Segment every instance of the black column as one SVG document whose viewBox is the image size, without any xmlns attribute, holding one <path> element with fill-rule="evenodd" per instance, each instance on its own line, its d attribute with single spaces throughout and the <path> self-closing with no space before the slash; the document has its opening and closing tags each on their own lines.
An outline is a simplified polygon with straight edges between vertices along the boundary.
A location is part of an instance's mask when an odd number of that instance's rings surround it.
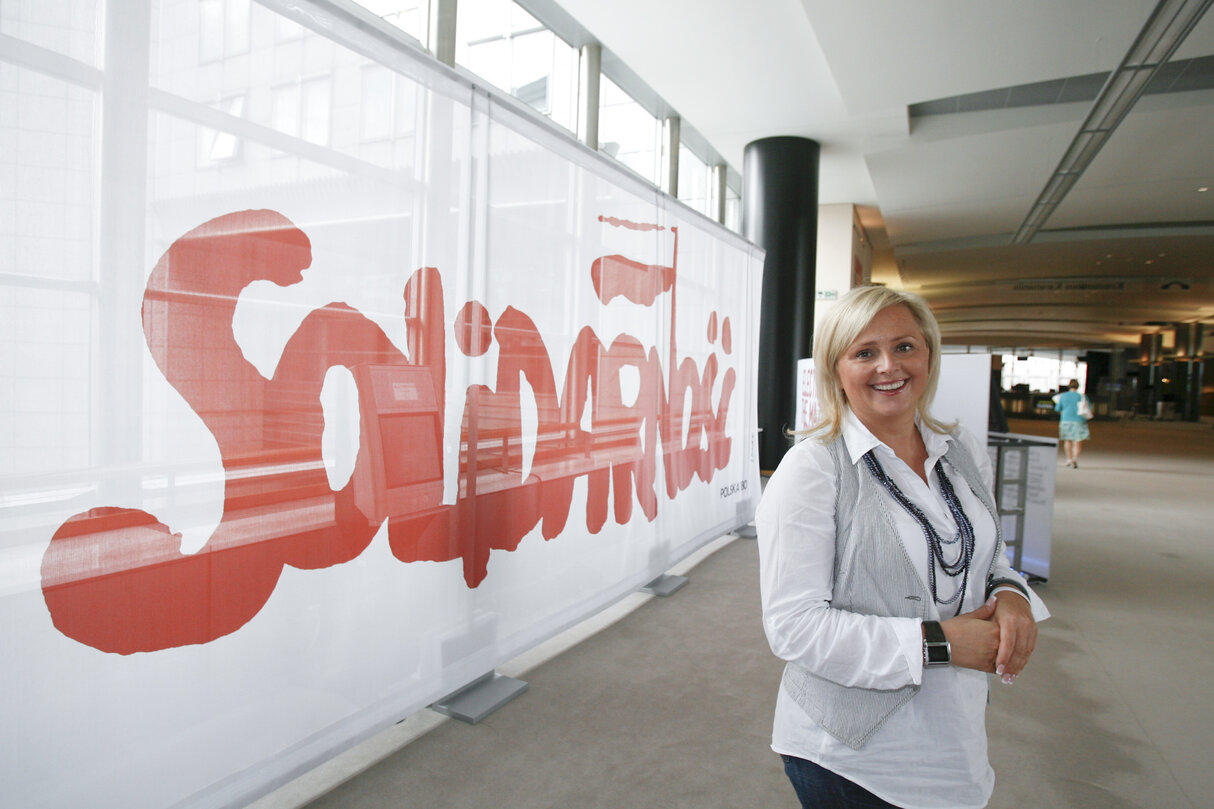
<svg viewBox="0 0 1214 809">
<path fill-rule="evenodd" d="M 745 147 L 743 174 L 743 235 L 766 251 L 762 293 L 759 343 L 758 398 L 760 465 L 763 470 L 773 470 L 790 446 L 784 431 L 793 427 L 796 410 L 796 362 L 811 355 L 813 330 L 818 201 L 819 143 L 801 137 L 772 137 L 753 141 Z"/>
<path fill-rule="evenodd" d="M 1183 398 L 1177 409 L 1181 418 L 1186 421 L 1200 421 L 1202 410 L 1202 399 L 1203 373 L 1202 350 L 1204 338 L 1204 328 L 1202 323 L 1185 323 L 1176 325 L 1175 345 L 1178 353 L 1178 368 L 1182 376 L 1181 389 Z"/>
</svg>

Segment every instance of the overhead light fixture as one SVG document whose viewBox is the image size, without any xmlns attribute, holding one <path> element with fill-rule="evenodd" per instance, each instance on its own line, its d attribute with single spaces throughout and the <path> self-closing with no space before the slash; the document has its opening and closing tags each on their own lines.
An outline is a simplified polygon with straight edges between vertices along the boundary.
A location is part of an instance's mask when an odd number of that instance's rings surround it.
<svg viewBox="0 0 1214 809">
<path fill-rule="evenodd" d="M 1201 18 L 1214 0 L 1160 0 L 1119 66 L 1108 77 L 1087 116 L 1046 185 L 1012 239 L 1011 244 L 1028 244 L 1077 181 L 1154 77 Z"/>
<path fill-rule="evenodd" d="M 1206 187 L 1202 186 L 1204 187 L 1199 187 L 1197 190 L 1198 193 L 1204 193 L 1209 191 L 1209 187 Z"/>
</svg>

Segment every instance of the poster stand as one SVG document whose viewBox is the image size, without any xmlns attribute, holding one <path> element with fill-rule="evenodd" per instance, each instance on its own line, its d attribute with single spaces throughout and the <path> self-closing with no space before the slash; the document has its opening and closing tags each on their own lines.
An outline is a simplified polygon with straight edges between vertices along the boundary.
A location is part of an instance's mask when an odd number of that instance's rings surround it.
<svg viewBox="0 0 1214 809">
<path fill-rule="evenodd" d="M 1023 554 L 1029 461 L 1027 444 L 1008 441 L 995 444 L 997 450 L 996 479 L 1000 485 L 997 491 L 1000 495 L 997 509 L 1000 517 L 1013 517 L 1014 532 L 1004 532 L 1005 545 L 1012 555 L 1011 562 L 1015 569 L 1020 570 L 1023 565 Z M 1010 499 L 1005 495 L 1010 492 Z"/>
<path fill-rule="evenodd" d="M 995 472 L 995 498 L 1012 566 L 1034 584 L 1049 580 L 1052 539 L 1052 526 L 1058 439 L 991 431 L 988 438 L 988 449 Z"/>
<path fill-rule="evenodd" d="M 738 505 L 738 523 L 732 532 L 736 537 L 744 539 L 757 539 L 757 529 L 754 523 L 754 519 L 758 504 L 747 503 Z M 760 498 L 766 483 L 766 477 L 761 475 L 759 480 L 760 486 Z M 759 434 L 764 431 L 760 427 L 756 432 L 756 445 Z"/>
<path fill-rule="evenodd" d="M 529 689 L 529 683 L 491 671 L 462 688 L 437 701 L 430 706 L 431 710 L 446 716 L 471 724 L 476 724 L 489 715 Z"/>
</svg>

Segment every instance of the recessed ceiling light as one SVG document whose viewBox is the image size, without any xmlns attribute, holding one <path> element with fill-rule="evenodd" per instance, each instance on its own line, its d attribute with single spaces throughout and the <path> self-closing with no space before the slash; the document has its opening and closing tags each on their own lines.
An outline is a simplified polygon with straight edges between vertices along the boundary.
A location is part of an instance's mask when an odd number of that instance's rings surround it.
<svg viewBox="0 0 1214 809">
<path fill-rule="evenodd" d="M 1202 193 L 1209 191 L 1209 187 L 1203 187 L 1205 186 L 1197 188 L 1197 192 Z"/>
<path fill-rule="evenodd" d="M 1153 260 L 1149 259 L 1148 258 L 1145 262 L 1145 264 L 1149 264 L 1147 265 L 1153 264 Z"/>
</svg>

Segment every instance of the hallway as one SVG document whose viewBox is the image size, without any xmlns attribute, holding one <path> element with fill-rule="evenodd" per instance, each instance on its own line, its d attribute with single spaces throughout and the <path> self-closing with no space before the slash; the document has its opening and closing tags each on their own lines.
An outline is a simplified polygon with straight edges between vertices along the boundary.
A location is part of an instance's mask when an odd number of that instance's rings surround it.
<svg viewBox="0 0 1214 809">
<path fill-rule="evenodd" d="M 527 679 L 531 690 L 475 727 L 447 720 L 425 711 L 254 804 L 257 809 L 411 807 L 794 807 L 796 802 L 768 745 L 771 712 L 782 665 L 768 652 L 759 622 L 756 544 L 724 537 L 690 572 L 691 584 L 667 600 L 634 595 L 595 624 L 602 631 L 540 663 L 537 659 L 571 641 L 560 638 L 502 671 Z M 997 779 L 991 809 L 1074 807 L 1084 809 L 1199 809 L 1214 792 L 1214 772 L 1207 755 L 1214 712 L 1206 673 L 1214 667 L 1214 625 L 1209 616 L 1214 570 L 1214 432 L 1208 423 L 1097 422 L 1076 471 L 1058 465 L 1051 580 L 1038 586 L 1054 617 L 1043 625 L 1034 661 L 1014 687 L 994 686 L 988 724 Z M 1012 432 L 1054 436 L 1056 422 L 1012 421 Z"/>
<path fill-rule="evenodd" d="M 1207 753 L 1214 708 L 1205 672 L 1214 664 L 1214 627 L 1209 620 L 1214 573 L 1214 432 L 1207 423 L 1095 422 L 1077 470 L 1057 468 L 1052 577 L 1040 590 L 1055 616 L 1042 626 L 1041 642 L 1023 691 L 998 691 L 988 720 L 999 781 L 991 807 L 1202 807 L 1214 791 L 1214 775 Z M 1011 425 L 1017 432 L 1053 435 L 1057 423 L 1021 421 Z"/>
</svg>

